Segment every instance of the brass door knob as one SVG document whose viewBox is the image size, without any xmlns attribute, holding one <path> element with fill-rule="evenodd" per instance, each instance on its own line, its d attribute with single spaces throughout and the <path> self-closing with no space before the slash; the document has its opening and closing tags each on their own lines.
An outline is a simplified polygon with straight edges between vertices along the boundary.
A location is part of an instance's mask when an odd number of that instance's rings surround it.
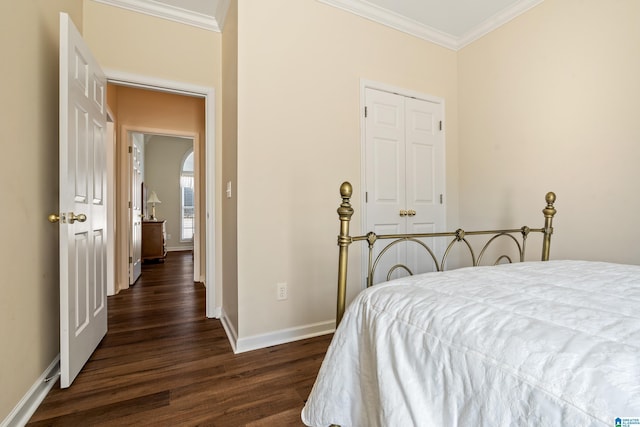
<svg viewBox="0 0 640 427">
<path fill-rule="evenodd" d="M 50 214 L 48 217 L 48 221 L 52 223 L 56 223 L 59 222 L 60 218 L 60 216 L 56 214 Z"/>
<path fill-rule="evenodd" d="M 402 218 L 403 217 L 408 215 L 408 212 L 405 210 L 400 210 L 399 214 Z"/>
<path fill-rule="evenodd" d="M 76 221 L 81 222 L 85 222 L 87 218 L 85 214 L 83 214 L 75 215 L 72 211 L 69 216 L 69 222 L 73 224 Z"/>
<path fill-rule="evenodd" d="M 414 210 L 408 210 L 407 213 L 408 216 L 414 216 L 416 215 L 416 211 Z"/>
</svg>

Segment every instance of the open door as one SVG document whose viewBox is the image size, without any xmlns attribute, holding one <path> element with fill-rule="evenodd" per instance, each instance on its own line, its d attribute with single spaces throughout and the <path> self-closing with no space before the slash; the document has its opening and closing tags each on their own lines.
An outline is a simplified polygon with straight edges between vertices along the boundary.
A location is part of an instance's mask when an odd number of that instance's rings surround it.
<svg viewBox="0 0 640 427">
<path fill-rule="evenodd" d="M 106 278 L 107 274 L 106 191 L 106 80 L 104 74 L 67 14 L 60 13 L 60 99 L 59 214 L 49 220 L 58 220 L 60 229 L 60 346 L 61 388 L 69 387 L 106 333 L 107 329 L 107 317 Z"/>
<path fill-rule="evenodd" d="M 131 143 L 130 162 L 131 184 L 130 193 L 131 207 L 130 211 L 131 215 L 130 221 L 131 225 L 130 253 L 129 284 L 133 285 L 141 275 L 142 271 L 142 236 L 143 204 L 147 201 L 143 197 L 142 185 L 144 178 L 144 135 L 140 133 L 130 133 Z"/>
</svg>

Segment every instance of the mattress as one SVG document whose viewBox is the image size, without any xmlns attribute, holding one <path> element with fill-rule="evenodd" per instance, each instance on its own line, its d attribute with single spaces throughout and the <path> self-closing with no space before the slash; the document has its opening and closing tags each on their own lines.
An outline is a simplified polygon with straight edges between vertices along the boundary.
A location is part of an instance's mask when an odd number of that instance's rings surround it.
<svg viewBox="0 0 640 427">
<path fill-rule="evenodd" d="M 613 426 L 615 418 L 640 416 L 640 266 L 580 261 L 547 261 L 476 267 L 414 276 L 377 285 L 360 293 L 350 305 L 331 343 L 311 393 L 302 412 L 302 421 L 309 426 L 476 426 Z"/>
</svg>

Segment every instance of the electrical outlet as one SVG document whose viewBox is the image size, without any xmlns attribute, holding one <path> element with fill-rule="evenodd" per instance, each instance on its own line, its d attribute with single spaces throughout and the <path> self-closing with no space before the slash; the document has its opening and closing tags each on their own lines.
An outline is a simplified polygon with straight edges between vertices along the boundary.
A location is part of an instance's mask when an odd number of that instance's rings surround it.
<svg viewBox="0 0 640 427">
<path fill-rule="evenodd" d="M 288 292 L 287 283 L 282 282 L 277 284 L 277 292 L 276 299 L 279 300 L 286 300 L 288 297 Z"/>
</svg>

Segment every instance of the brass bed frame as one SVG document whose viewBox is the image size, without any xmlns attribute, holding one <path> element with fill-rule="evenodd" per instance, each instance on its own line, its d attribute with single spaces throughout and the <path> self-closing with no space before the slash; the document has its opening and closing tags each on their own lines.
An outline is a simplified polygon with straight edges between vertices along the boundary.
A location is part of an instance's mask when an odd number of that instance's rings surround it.
<svg viewBox="0 0 640 427">
<path fill-rule="evenodd" d="M 354 211 L 350 202 L 353 190 L 352 185 L 348 182 L 344 182 L 340 187 L 342 202 L 337 210 L 340 222 L 340 232 L 338 236 L 339 256 L 336 327 L 340 322 L 345 311 L 346 297 L 348 254 L 349 244 L 358 241 L 368 241 L 368 250 L 367 287 L 372 286 L 374 273 L 382 256 L 392 247 L 401 242 L 411 241 L 423 247 L 433 261 L 437 271 L 443 271 L 448 256 L 454 244 L 462 242 L 470 253 L 473 266 L 479 266 L 487 248 L 499 237 L 504 236 L 511 239 L 517 248 L 520 262 L 524 261 L 527 235 L 532 232 L 543 234 L 543 239 L 541 260 L 546 262 L 549 258 L 551 236 L 553 232 L 552 221 L 557 209 L 553 208 L 557 196 L 552 192 L 548 192 L 545 197 L 546 207 L 542 210 L 545 220 L 544 227 L 535 229 L 524 226 L 518 229 L 475 231 L 465 231 L 461 229 L 451 232 L 445 232 L 414 234 L 400 234 L 378 235 L 372 232 L 359 236 L 349 236 L 349 224 Z M 439 262 L 432 249 L 419 238 L 453 237 Z M 477 259 L 470 243 L 465 237 L 475 235 L 486 235 L 490 236 L 482 248 Z M 374 245 L 379 240 L 391 240 L 374 259 Z M 387 277 L 389 279 L 393 271 L 400 268 L 412 274 L 409 268 L 402 264 L 396 264 L 389 271 Z M 512 262 L 511 258 L 506 255 L 499 255 L 494 264 L 498 264 L 503 261 Z"/>
</svg>

